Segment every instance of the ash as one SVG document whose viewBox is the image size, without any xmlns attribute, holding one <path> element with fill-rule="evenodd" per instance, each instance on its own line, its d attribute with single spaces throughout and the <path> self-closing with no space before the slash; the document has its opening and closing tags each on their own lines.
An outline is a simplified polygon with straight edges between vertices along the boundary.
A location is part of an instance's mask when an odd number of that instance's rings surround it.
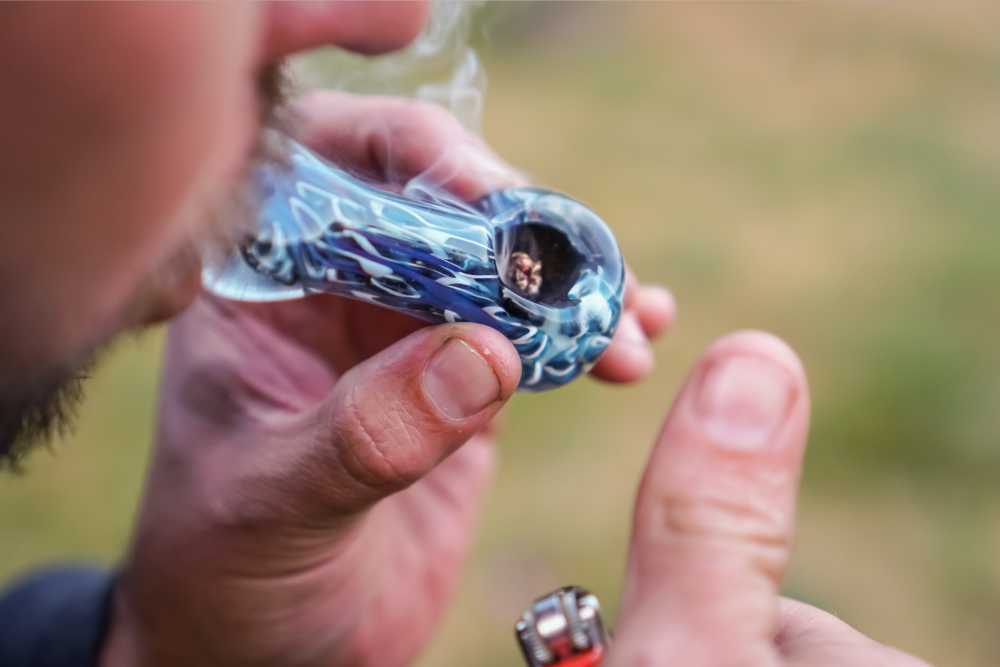
<svg viewBox="0 0 1000 667">
<path fill-rule="evenodd" d="M 508 278 L 521 292 L 530 297 L 534 297 L 539 294 L 542 283 L 542 262 L 533 258 L 526 253 L 521 251 L 512 253 L 508 270 Z"/>
</svg>

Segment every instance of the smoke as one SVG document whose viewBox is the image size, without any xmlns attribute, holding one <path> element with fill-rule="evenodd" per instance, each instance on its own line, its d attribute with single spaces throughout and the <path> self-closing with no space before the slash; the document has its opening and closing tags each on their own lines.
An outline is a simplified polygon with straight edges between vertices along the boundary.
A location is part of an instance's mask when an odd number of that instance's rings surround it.
<svg viewBox="0 0 1000 667">
<path fill-rule="evenodd" d="M 293 62 L 294 77 L 306 87 L 330 88 L 355 93 L 405 96 L 432 102 L 449 109 L 467 129 L 479 134 L 486 89 L 486 76 L 476 51 L 469 44 L 472 19 L 483 3 L 448 0 L 433 0 L 429 22 L 420 36 L 407 48 L 396 53 L 375 57 L 360 56 L 335 49 L 328 49 L 305 56 Z"/>
<path fill-rule="evenodd" d="M 476 199 L 494 188 L 525 184 L 526 178 L 496 157 L 478 137 L 481 132 L 487 80 L 480 58 L 469 40 L 475 17 L 483 3 L 448 0 L 434 0 L 428 24 L 421 35 L 404 51 L 372 58 L 330 49 L 293 61 L 293 75 L 303 87 L 330 88 L 353 93 L 401 96 L 430 102 L 449 110 L 470 134 L 447 146 L 443 146 L 421 173 L 406 173 L 396 169 L 398 164 L 412 162 L 398 158 L 401 143 L 388 126 L 385 130 L 387 152 L 385 168 L 392 187 L 408 197 L 445 203 L 454 206 L 467 206 L 462 200 Z"/>
</svg>

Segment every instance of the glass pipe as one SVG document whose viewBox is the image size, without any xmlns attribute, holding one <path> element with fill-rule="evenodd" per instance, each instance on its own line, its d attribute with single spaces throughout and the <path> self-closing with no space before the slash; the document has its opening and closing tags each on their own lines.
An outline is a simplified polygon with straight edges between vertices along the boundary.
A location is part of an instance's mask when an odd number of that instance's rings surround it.
<svg viewBox="0 0 1000 667">
<path fill-rule="evenodd" d="M 254 175 L 260 205 L 254 234 L 221 265 L 205 268 L 203 284 L 218 296 L 243 301 L 273 301 L 300 298 L 312 293 L 330 293 L 387 307 L 432 322 L 476 322 L 501 331 L 514 345 L 522 361 L 521 389 L 542 390 L 563 385 L 590 368 L 607 347 L 621 314 L 625 268 L 614 236 L 596 214 L 569 197 L 546 190 L 522 187 L 497 191 L 472 204 L 424 196 L 408 197 L 378 189 L 324 160 L 300 144 L 289 140 L 287 164 L 263 164 Z"/>
</svg>

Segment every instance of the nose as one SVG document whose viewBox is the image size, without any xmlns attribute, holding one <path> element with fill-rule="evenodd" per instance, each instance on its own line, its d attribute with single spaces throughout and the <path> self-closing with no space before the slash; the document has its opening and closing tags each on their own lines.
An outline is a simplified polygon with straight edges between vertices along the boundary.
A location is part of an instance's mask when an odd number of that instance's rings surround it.
<svg viewBox="0 0 1000 667">
<path fill-rule="evenodd" d="M 275 2 L 263 4 L 264 40 L 262 48 L 262 62 L 268 62 L 319 46 L 333 45 L 367 55 L 391 52 L 407 45 L 421 32 L 430 10 L 426 0 L 392 0 L 375 2 L 368 0 L 333 0 L 325 2 Z"/>
</svg>

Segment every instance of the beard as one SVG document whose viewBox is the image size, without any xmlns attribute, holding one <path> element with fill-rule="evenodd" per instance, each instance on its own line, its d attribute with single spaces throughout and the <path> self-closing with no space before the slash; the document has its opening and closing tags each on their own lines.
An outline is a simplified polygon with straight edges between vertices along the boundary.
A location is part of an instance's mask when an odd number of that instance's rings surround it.
<svg viewBox="0 0 1000 667">
<path fill-rule="evenodd" d="M 178 272 L 200 269 L 199 256 L 225 247 L 228 251 L 245 236 L 256 207 L 250 176 L 258 164 L 285 160 L 282 147 L 269 139 L 272 130 L 289 131 L 285 102 L 288 85 L 284 62 L 276 62 L 261 68 L 256 82 L 260 107 L 260 133 L 254 150 L 244 170 L 244 176 L 214 203 L 206 202 L 202 215 L 206 223 L 200 231 L 203 237 L 195 239 L 178 249 L 136 289 L 137 297 L 126 307 L 121 319 L 123 330 L 140 326 L 149 313 L 150 304 L 145 296 L 151 284 L 162 283 L 165 277 L 175 279 Z M 96 364 L 98 347 L 72 360 L 58 363 L 49 371 L 28 373 L 0 372 L 0 470 L 20 471 L 25 457 L 34 447 L 70 433 L 80 404 L 84 396 L 83 386 Z"/>
<path fill-rule="evenodd" d="M 69 364 L 27 383 L 0 382 L 0 470 L 5 468 L 20 472 L 22 462 L 27 453 L 34 445 L 50 441 L 51 437 L 64 435 L 70 431 L 80 403 L 83 397 L 83 384 L 94 364 L 96 353 L 75 364 Z"/>
</svg>

